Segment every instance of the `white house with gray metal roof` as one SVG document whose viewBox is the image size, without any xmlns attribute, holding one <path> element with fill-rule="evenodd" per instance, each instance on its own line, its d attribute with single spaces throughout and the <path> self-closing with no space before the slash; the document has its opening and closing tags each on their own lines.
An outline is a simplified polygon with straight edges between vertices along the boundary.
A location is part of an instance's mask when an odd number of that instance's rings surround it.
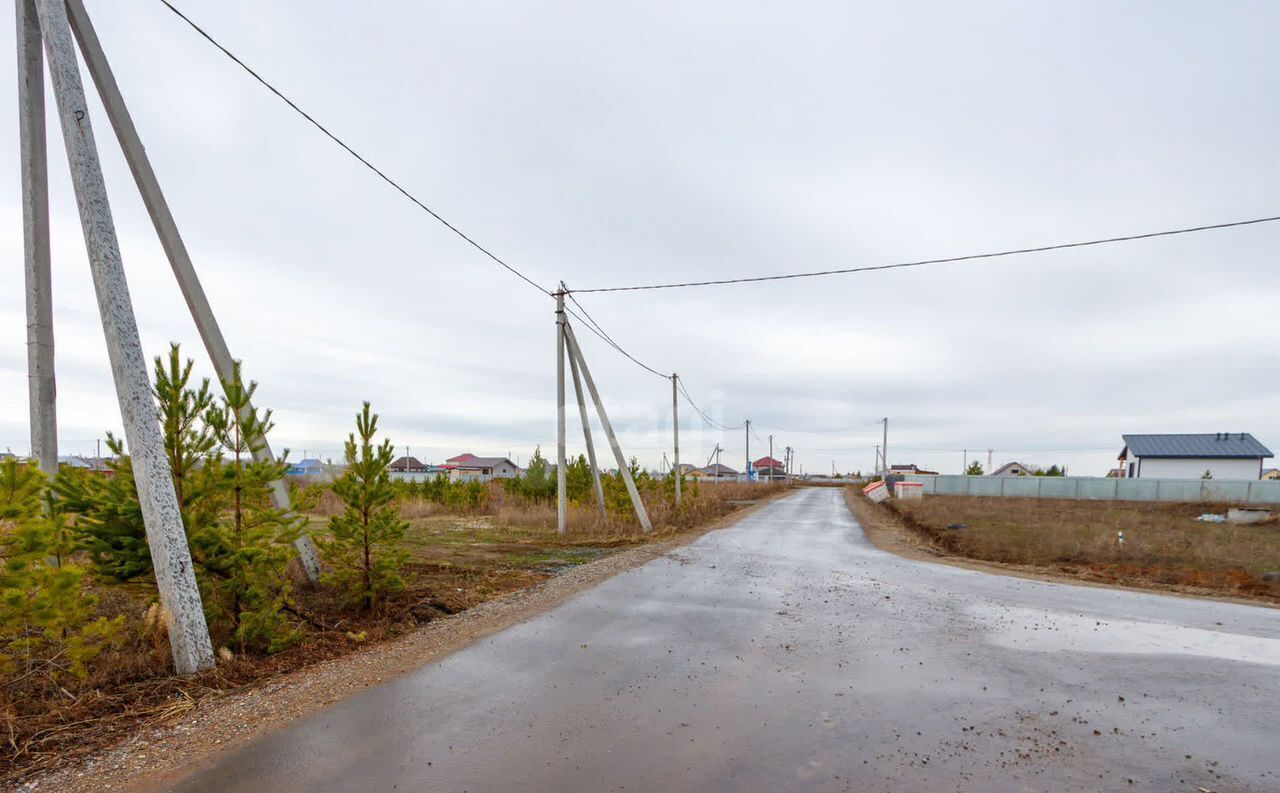
<svg viewBox="0 0 1280 793">
<path fill-rule="evenodd" d="M 1249 433 L 1209 433 L 1205 434 L 1126 434 L 1122 435 L 1125 445 L 1118 458 L 1123 478 L 1200 479 L 1207 473 L 1214 479 L 1231 480 L 1259 480 L 1262 476 L 1264 461 L 1275 456 Z"/>
</svg>

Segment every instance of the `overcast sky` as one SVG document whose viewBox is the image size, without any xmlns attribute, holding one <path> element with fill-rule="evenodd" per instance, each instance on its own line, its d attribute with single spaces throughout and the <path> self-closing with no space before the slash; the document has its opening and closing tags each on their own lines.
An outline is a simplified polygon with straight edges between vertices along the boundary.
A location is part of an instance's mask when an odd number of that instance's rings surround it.
<svg viewBox="0 0 1280 793">
<path fill-rule="evenodd" d="M 180 7 L 314 115 L 445 216 L 540 283 L 590 287 L 845 267 L 987 251 L 1278 214 L 1279 5 L 1271 2 L 599 3 L 182 0 Z M 999 260 L 757 285 L 581 296 L 581 301 L 622 346 L 659 371 L 679 371 L 700 406 L 725 425 L 753 419 L 759 437 L 795 447 L 804 470 L 870 470 L 881 417 L 889 415 L 891 460 L 960 472 L 963 451 L 1101 476 L 1114 462 L 1122 433 L 1248 431 L 1279 448 L 1279 224 Z M 371 400 L 393 442 L 431 463 L 462 451 L 527 458 L 537 443 L 555 453 L 554 303 L 481 256 L 319 134 L 154 0 L 85 0 L 229 343 L 278 421 L 274 445 L 335 459 L 361 400 Z M 49 117 L 60 445 L 63 453 L 92 453 L 95 440 L 120 424 L 59 129 Z M 149 357 L 178 341 L 207 376 L 212 370 L 96 97 L 90 102 L 141 334 Z M 0 435 L 0 448 L 29 449 L 16 117 L 0 127 L 0 245 Z M 670 444 L 670 387 L 581 330 L 579 335 L 626 452 L 655 467 Z M 725 463 L 741 469 L 744 433 L 708 430 L 682 403 L 682 458 L 702 465 L 719 441 Z M 17 107 L 11 56 L 0 107 Z M 12 53 L 12 25 L 0 25 L 0 46 Z"/>
</svg>

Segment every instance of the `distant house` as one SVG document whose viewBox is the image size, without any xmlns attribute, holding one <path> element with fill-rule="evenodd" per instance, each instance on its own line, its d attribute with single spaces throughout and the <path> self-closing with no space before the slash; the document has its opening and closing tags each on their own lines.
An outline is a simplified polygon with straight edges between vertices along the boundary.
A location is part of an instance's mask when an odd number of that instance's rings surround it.
<svg viewBox="0 0 1280 793">
<path fill-rule="evenodd" d="M 287 471 L 288 475 L 295 476 L 321 478 L 325 473 L 325 467 L 322 461 L 316 458 L 307 458 L 291 465 Z"/>
<path fill-rule="evenodd" d="M 401 481 L 418 482 L 427 481 L 447 472 L 440 468 L 423 463 L 415 457 L 409 456 L 402 456 L 391 463 L 388 467 L 389 477 L 394 481 Z"/>
<path fill-rule="evenodd" d="M 687 476 L 692 475 L 697 468 L 695 465 L 688 463 L 681 463 L 679 466 L 679 470 L 682 475 Z"/>
<path fill-rule="evenodd" d="M 737 479 L 739 476 L 739 472 L 727 466 L 718 463 L 714 463 L 706 467 L 695 469 L 691 472 L 691 475 L 698 478 L 717 479 Z"/>
<path fill-rule="evenodd" d="M 1035 469 L 1015 461 L 1006 463 L 993 471 L 988 475 L 999 477 L 1024 476 L 1034 475 Z"/>
<path fill-rule="evenodd" d="M 786 473 L 784 463 L 769 456 L 765 456 L 757 460 L 752 463 L 752 469 L 756 472 L 758 479 L 773 479 L 785 477 Z"/>
<path fill-rule="evenodd" d="M 938 475 L 938 472 L 921 468 L 915 464 L 895 464 L 890 467 L 890 475 Z"/>
<path fill-rule="evenodd" d="M 450 478 L 455 481 L 477 481 L 486 482 L 494 479 L 517 478 L 524 472 L 518 465 L 506 457 L 478 457 L 468 453 L 450 459 L 443 468 L 447 470 Z"/>
<path fill-rule="evenodd" d="M 1275 456 L 1249 433 L 1213 433 L 1208 434 L 1127 434 L 1122 436 L 1125 444 L 1118 457 L 1125 478 L 1199 479 L 1207 474 L 1216 479 L 1239 480 L 1258 480 L 1262 477 L 1264 460 Z"/>
<path fill-rule="evenodd" d="M 1263 471 L 1260 479 L 1265 480 L 1280 480 L 1280 469 L 1276 468 L 1271 468 Z"/>
</svg>

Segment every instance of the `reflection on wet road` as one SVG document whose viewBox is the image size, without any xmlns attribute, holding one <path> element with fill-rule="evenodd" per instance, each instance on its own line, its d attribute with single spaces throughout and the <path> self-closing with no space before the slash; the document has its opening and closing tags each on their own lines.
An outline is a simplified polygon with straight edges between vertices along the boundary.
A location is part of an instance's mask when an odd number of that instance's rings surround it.
<svg viewBox="0 0 1280 793">
<path fill-rule="evenodd" d="M 548 613 L 266 737 L 169 788 L 176 791 L 659 791 L 1060 791 L 1280 791 L 1280 762 L 1275 738 L 1280 712 L 1280 610 L 1015 579 L 898 558 L 870 547 L 835 488 L 798 492 L 655 562 L 617 577 Z"/>
</svg>

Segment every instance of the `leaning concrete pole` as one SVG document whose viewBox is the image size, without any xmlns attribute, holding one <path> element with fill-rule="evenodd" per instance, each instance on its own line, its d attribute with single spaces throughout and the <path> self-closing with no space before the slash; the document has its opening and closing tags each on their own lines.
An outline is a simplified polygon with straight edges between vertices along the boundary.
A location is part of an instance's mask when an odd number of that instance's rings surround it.
<svg viewBox="0 0 1280 793">
<path fill-rule="evenodd" d="M 558 533 L 564 534 L 567 530 L 567 487 L 566 452 L 565 377 L 564 366 L 566 351 L 566 324 L 564 306 L 564 289 L 563 284 L 556 294 L 557 352 L 557 529 Z"/>
<path fill-rule="evenodd" d="M 679 451 L 678 403 L 677 390 L 678 374 L 671 374 L 673 401 L 673 440 L 674 444 L 673 461 L 673 466 L 675 485 L 675 502 L 677 506 L 682 502 L 682 476 L 680 468 Z"/>
<path fill-rule="evenodd" d="M 106 342 L 161 603 L 167 623 L 175 670 L 184 676 L 214 666 L 214 656 L 169 467 L 122 262 L 63 0 L 36 0 L 40 22 Z"/>
<path fill-rule="evenodd" d="M 214 315 L 185 245 L 93 26 L 81 0 L 67 0 L 69 19 L 88 69 L 97 89 L 160 240 L 220 382 L 227 383 L 234 379 L 234 360 Z M 304 534 L 294 542 L 299 561 L 309 581 L 316 583 L 320 574 L 319 558 L 311 538 Z M 271 483 L 272 501 L 276 509 L 290 511 L 291 504 L 284 481 L 278 480 Z M 274 460 L 273 452 L 265 439 L 251 453 L 257 462 Z M 247 415 L 251 408 L 247 405 L 242 414 Z"/>
<path fill-rule="evenodd" d="M 19 120 L 26 301 L 29 412 L 31 455 L 45 474 L 51 477 L 56 474 L 58 465 L 51 270 L 44 88 L 44 63 L 40 28 L 33 0 L 16 0 Z"/>
<path fill-rule="evenodd" d="M 646 532 L 652 532 L 652 526 L 631 474 L 629 464 L 620 447 L 594 382 L 571 327 L 567 322 L 563 325 L 571 356 L 575 357 L 597 410 L 602 425 L 615 456 L 620 473 L 623 478 L 642 529 Z"/>
<path fill-rule="evenodd" d="M 574 356 L 569 354 L 568 358 L 587 449 L 588 461 L 592 472 L 594 488 L 598 507 L 602 516 L 606 514 L 606 508 L 602 484 L 591 432 L 589 419 L 577 362 Z"/>
</svg>

